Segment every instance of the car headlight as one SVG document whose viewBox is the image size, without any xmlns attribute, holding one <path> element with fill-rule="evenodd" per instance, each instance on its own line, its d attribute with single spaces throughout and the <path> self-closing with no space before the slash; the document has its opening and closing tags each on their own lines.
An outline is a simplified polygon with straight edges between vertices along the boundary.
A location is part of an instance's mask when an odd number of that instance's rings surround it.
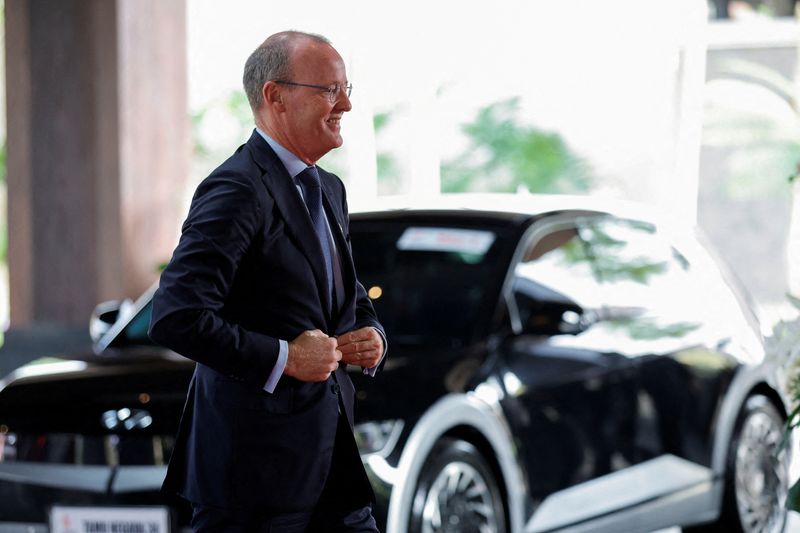
<svg viewBox="0 0 800 533">
<path fill-rule="evenodd" d="M 359 450 L 362 455 L 366 455 L 380 452 L 384 455 L 388 455 L 392 450 L 398 439 L 403 427 L 403 420 L 387 420 L 383 421 L 368 422 L 356 425 L 354 429 L 354 434 Z"/>
<path fill-rule="evenodd" d="M 0 426 L 0 462 L 6 462 L 15 461 L 17 454 L 17 438 L 16 434 L 8 432 L 6 426 Z M 1 430 L 6 429 L 6 432 Z"/>
</svg>

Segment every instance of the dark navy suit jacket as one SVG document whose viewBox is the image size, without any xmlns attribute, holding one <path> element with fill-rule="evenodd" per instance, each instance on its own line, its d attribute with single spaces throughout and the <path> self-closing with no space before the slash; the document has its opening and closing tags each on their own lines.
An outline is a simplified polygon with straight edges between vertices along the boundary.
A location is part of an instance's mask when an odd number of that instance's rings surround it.
<svg viewBox="0 0 800 533">
<path fill-rule="evenodd" d="M 261 512 L 293 512 L 313 509 L 329 472 L 340 409 L 353 426 L 354 389 L 343 364 L 326 382 L 310 383 L 283 376 L 272 394 L 262 390 L 279 356 L 279 339 L 291 340 L 304 331 L 317 329 L 334 336 L 365 325 L 382 329 L 364 289 L 357 280 L 350 251 L 347 208 L 344 186 L 336 176 L 320 169 L 325 211 L 341 260 L 345 297 L 337 309 L 331 311 L 321 249 L 305 205 L 279 158 L 255 130 L 249 140 L 197 187 L 176 251 L 163 273 L 154 299 L 150 335 L 157 342 L 197 362 L 164 487 L 194 503 L 233 509 L 255 509 Z M 373 496 L 351 434 L 347 436 L 346 453 L 336 455 L 352 464 L 352 490 L 363 495 L 366 504 Z"/>
</svg>

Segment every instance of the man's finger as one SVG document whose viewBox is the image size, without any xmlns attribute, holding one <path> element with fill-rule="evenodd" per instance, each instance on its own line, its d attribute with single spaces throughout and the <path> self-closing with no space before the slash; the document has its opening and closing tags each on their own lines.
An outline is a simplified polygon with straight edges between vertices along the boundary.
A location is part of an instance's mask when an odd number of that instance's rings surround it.
<svg viewBox="0 0 800 533">
<path fill-rule="evenodd" d="M 358 351 L 356 348 L 355 343 L 339 343 L 338 348 L 342 353 L 346 353 L 350 354 L 354 353 Z"/>
<path fill-rule="evenodd" d="M 345 337 L 345 342 L 353 342 L 367 340 L 371 337 L 374 331 L 371 327 L 359 328 L 361 329 L 351 331 L 342 336 Z"/>
</svg>

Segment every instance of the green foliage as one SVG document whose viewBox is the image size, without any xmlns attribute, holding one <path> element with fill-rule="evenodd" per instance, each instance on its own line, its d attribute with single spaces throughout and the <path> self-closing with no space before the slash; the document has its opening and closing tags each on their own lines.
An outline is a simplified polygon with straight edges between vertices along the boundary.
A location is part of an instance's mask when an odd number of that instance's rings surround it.
<svg viewBox="0 0 800 533">
<path fill-rule="evenodd" d="M 795 95 L 794 82 L 773 69 L 749 60 L 730 59 L 720 64 L 716 79 L 708 85 L 712 102 L 705 111 L 704 145 L 732 149 L 725 178 L 719 188 L 727 198 L 735 200 L 758 198 L 783 197 L 786 193 L 786 177 L 795 175 L 800 157 L 800 106 Z M 725 98 L 713 97 L 717 93 Z"/>
<path fill-rule="evenodd" d="M 791 366 L 792 372 L 788 380 L 788 388 L 792 396 L 793 404 L 793 408 L 788 417 L 785 428 L 784 441 L 781 448 L 788 446 L 791 440 L 791 432 L 800 426 L 800 374 L 797 361 Z M 800 512 L 800 479 L 794 481 L 789 489 L 785 505 L 788 510 Z"/>
<path fill-rule="evenodd" d="M 320 160 L 316 163 L 327 171 L 337 175 L 347 184 L 347 164 L 345 154 L 340 148 L 336 150 L 332 150 L 319 159 Z"/>
<path fill-rule="evenodd" d="M 638 317 L 635 319 L 614 319 L 606 321 L 607 328 L 624 330 L 629 337 L 634 340 L 649 341 L 658 340 L 666 338 L 681 338 L 700 328 L 700 323 L 684 322 L 679 322 L 667 324 L 661 324 L 652 319 L 643 317 Z"/>
<path fill-rule="evenodd" d="M 765 350 L 768 366 L 773 374 L 773 381 L 778 384 L 782 391 L 789 400 L 788 413 L 784 434 L 776 453 L 787 453 L 787 448 L 791 448 L 792 436 L 793 431 L 800 427 L 800 316 L 788 320 L 781 320 L 773 326 L 772 334 L 765 339 Z M 788 493 L 785 505 L 788 510 L 800 512 L 800 480 L 794 479 Z M 800 300 L 791 295 L 787 295 L 789 301 L 796 309 L 800 311 Z"/>
<path fill-rule="evenodd" d="M 787 509 L 796 512 L 800 512 L 800 481 L 797 481 L 789 488 L 787 496 L 786 505 Z"/>
<path fill-rule="evenodd" d="M 384 112 L 380 113 L 376 113 L 373 117 L 373 123 L 374 129 L 377 134 L 383 130 L 387 126 L 391 119 L 391 112 Z"/>
<path fill-rule="evenodd" d="M 400 166 L 395 156 L 388 152 L 378 149 L 376 154 L 377 176 L 379 189 L 379 193 L 385 192 L 390 194 L 397 192 L 400 186 Z M 373 122 L 376 140 L 376 144 L 379 144 L 380 135 L 385 132 L 392 119 L 393 111 L 385 111 L 387 112 L 376 113 L 373 117 Z"/>
<path fill-rule="evenodd" d="M 252 113 L 248 100 L 244 92 L 240 90 L 230 92 L 226 101 L 226 108 L 241 124 L 248 127 L 253 122 Z"/>
<path fill-rule="evenodd" d="M 441 168 L 442 188 L 443 192 L 469 192 L 474 191 L 513 192 L 522 186 L 532 192 L 551 193 L 577 193 L 589 191 L 590 180 L 585 163 L 573 154 L 559 135 L 540 131 L 536 128 L 522 124 L 519 119 L 519 96 L 482 108 L 474 121 L 464 126 L 463 130 L 469 140 L 469 147 L 457 157 L 443 163 Z"/>
<path fill-rule="evenodd" d="M 253 117 L 246 96 L 242 90 L 232 90 L 219 99 L 211 102 L 190 115 L 192 130 L 194 155 L 199 159 L 213 161 L 217 164 L 242 142 L 248 137 L 253 124 Z"/>
<path fill-rule="evenodd" d="M 211 151 L 208 147 L 207 142 L 204 141 L 199 133 L 206 115 L 207 109 L 202 109 L 190 114 L 190 121 L 193 145 L 193 154 L 200 157 L 205 157 L 209 156 Z"/>
<path fill-rule="evenodd" d="M 786 420 L 784 437 L 780 448 L 782 449 L 790 445 L 792 432 L 800 426 L 800 359 L 798 359 L 797 349 L 792 349 L 788 365 L 788 374 L 786 378 L 786 387 L 792 401 L 791 410 Z M 789 489 L 785 505 L 788 510 L 800 512 L 800 479 L 794 481 Z M 785 331 L 790 331 L 793 325 L 779 324 L 776 329 L 783 327 L 784 331 L 778 333 L 783 333 L 786 337 Z M 796 343 L 797 337 L 795 328 L 793 338 Z M 797 306 L 797 302 L 793 303 Z"/>
<path fill-rule="evenodd" d="M 627 241 L 614 238 L 606 232 L 602 225 L 587 224 L 579 239 L 574 239 L 562 246 L 564 253 L 564 260 L 569 264 L 588 263 L 597 281 L 604 282 L 617 282 L 627 280 L 646 286 L 654 276 L 667 272 L 669 267 L 668 263 L 643 256 L 623 259 Z M 654 229 L 648 225 L 644 225 L 633 221 L 624 223 L 630 228 L 651 233 Z"/>
</svg>

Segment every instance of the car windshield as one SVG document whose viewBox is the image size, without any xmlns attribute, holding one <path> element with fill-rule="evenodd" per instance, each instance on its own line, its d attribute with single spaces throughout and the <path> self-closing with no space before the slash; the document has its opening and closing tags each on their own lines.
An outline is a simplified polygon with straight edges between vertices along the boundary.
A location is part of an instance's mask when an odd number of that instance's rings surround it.
<svg viewBox="0 0 800 533">
<path fill-rule="evenodd" d="M 353 255 L 359 279 L 369 293 L 378 315 L 393 343 L 416 345 L 422 343 L 458 347 L 479 337 L 486 331 L 497 303 L 507 261 L 501 258 L 507 238 L 502 237 L 502 228 L 479 228 L 453 225 L 415 224 L 397 221 L 371 221 L 362 219 L 351 221 L 351 235 Z M 147 334 L 152 304 L 149 296 L 129 318 L 124 318 L 121 330 L 111 331 L 102 348 L 153 344 Z"/>
<path fill-rule="evenodd" d="M 351 222 L 351 239 L 354 259 L 359 278 L 372 300 L 379 318 L 393 343 L 416 344 L 420 343 L 459 346 L 469 342 L 484 332 L 499 299 L 499 290 L 505 272 L 502 259 L 503 239 L 499 233 L 490 229 L 360 220 Z"/>
</svg>

